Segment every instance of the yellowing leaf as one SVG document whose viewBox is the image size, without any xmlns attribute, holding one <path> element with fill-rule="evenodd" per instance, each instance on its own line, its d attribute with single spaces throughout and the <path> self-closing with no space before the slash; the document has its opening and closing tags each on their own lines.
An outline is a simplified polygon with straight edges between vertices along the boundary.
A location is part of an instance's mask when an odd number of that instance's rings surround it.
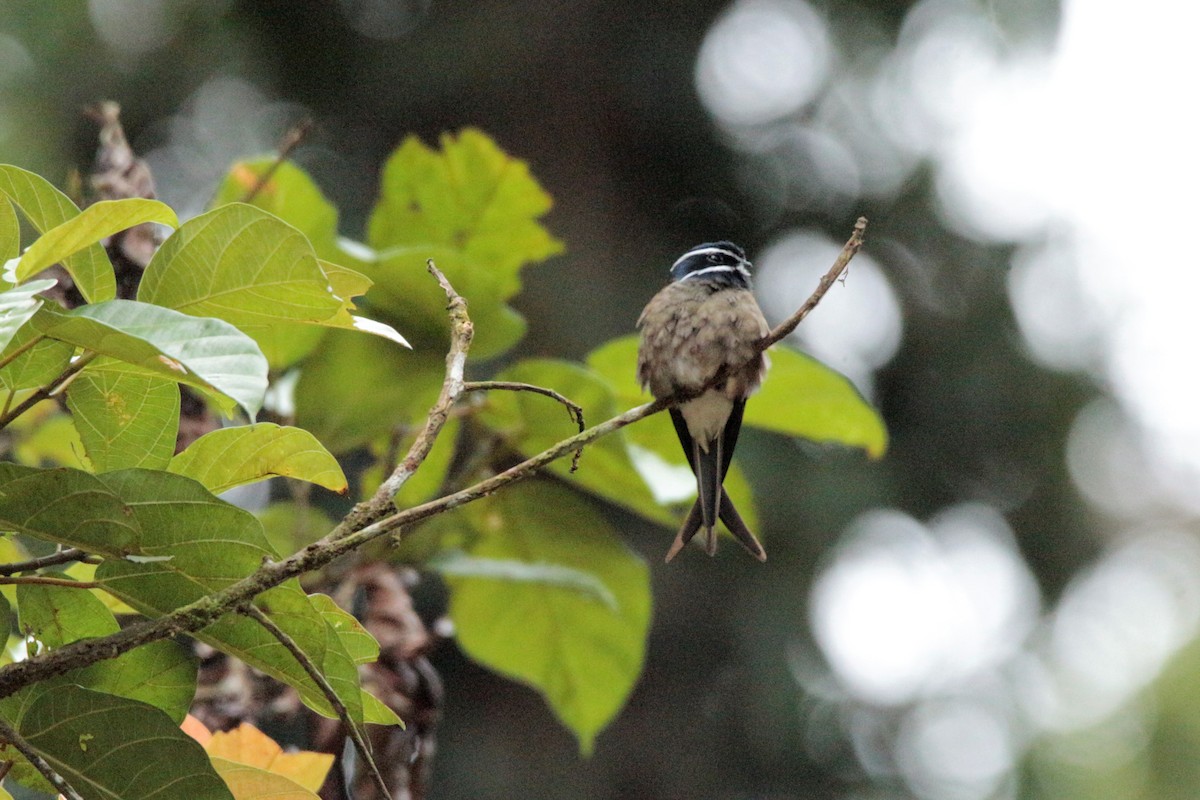
<svg viewBox="0 0 1200 800">
<path fill-rule="evenodd" d="M 304 788 L 287 778 L 269 771 L 217 757 L 210 757 L 213 768 L 225 783 L 235 800 L 262 800 L 267 797 L 273 800 L 319 800 L 319 796 L 314 792 Z"/>
<path fill-rule="evenodd" d="M 233 731 L 213 733 L 205 748 L 216 764 L 217 758 L 285 778 L 310 792 L 316 792 L 322 784 L 334 760 L 334 755 L 305 751 L 286 754 L 276 742 L 248 723 L 243 723 Z M 239 793 L 235 785 L 229 784 L 236 797 L 261 797 L 266 795 L 246 795 Z M 228 775 L 218 764 L 217 769 L 224 779 Z M 248 774 L 242 778 L 251 778 Z"/>
</svg>

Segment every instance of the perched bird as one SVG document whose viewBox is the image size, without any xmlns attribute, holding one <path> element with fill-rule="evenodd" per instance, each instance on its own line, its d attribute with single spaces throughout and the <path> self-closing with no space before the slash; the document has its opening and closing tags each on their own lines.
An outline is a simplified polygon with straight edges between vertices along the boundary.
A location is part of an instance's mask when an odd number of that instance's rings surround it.
<svg viewBox="0 0 1200 800">
<path fill-rule="evenodd" d="M 698 392 L 720 374 L 720 378 L 703 393 L 670 409 L 671 419 L 698 484 L 698 498 L 666 556 L 668 563 L 702 527 L 706 533 L 706 549 L 710 556 L 717 550 L 715 528 L 718 518 L 753 556 L 765 562 L 765 552 L 739 515 L 722 486 L 736 444 L 747 398 L 760 384 L 767 363 L 756 345 L 770 330 L 751 290 L 750 264 L 742 248 L 728 241 L 700 244 L 682 255 L 671 268 L 672 281 L 652 298 L 637 321 L 641 332 L 637 364 L 639 382 L 657 398 L 672 399 Z"/>
</svg>

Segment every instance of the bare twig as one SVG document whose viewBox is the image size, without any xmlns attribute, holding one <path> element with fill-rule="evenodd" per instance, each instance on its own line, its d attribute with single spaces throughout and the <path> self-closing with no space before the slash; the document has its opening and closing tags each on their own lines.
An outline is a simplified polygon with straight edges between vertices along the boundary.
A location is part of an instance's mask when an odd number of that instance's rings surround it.
<svg viewBox="0 0 1200 800">
<path fill-rule="evenodd" d="M 350 715 L 347 708 L 325 677 L 297 643 L 259 608 L 251 604 L 247 604 L 242 608 L 242 612 L 256 621 L 289 651 L 309 676 L 318 686 L 346 728 L 349 736 L 378 789 L 382 798 L 390 797 L 391 793 L 375 762 L 359 727 Z"/>
<path fill-rule="evenodd" d="M 326 536 L 279 562 L 268 562 L 251 575 L 161 617 L 135 623 L 110 636 L 72 642 L 54 650 L 0 667 L 0 697 L 5 697 L 25 686 L 101 660 L 114 658 L 138 646 L 178 634 L 200 630 L 231 611 L 249 603 L 255 596 L 288 580 L 321 567 L 371 541 L 483 497 L 536 473 L 541 467 L 600 438 L 665 409 L 680 399 L 661 399 L 634 408 L 560 442 L 498 474 L 449 495 L 393 513 L 382 511 L 391 505 L 390 496 L 381 490 L 368 502 L 360 505 Z M 403 483 L 428 452 L 449 411 L 444 401 L 462 394 L 462 370 L 471 329 L 464 302 L 448 289 L 453 326 L 451 350 L 447 358 L 447 376 L 442 395 L 406 458 L 391 477 Z M 829 274 L 801 309 L 814 307 L 860 246 L 865 221 L 861 221 Z M 787 334 L 807 312 L 793 315 L 762 341 L 763 348 Z M 431 270 L 446 289 L 449 285 L 431 264 Z"/>
<path fill-rule="evenodd" d="M 271 164 L 258 178 L 255 183 L 241 198 L 241 202 L 249 203 L 264 189 L 279 168 L 288 158 L 297 146 L 304 140 L 314 127 L 314 121 L 310 118 L 305 118 L 288 130 L 280 141 L 276 157 Z"/>
<path fill-rule="evenodd" d="M 586 426 L 583 411 L 581 407 L 558 392 L 548 388 L 526 383 L 507 381 L 477 381 L 465 383 L 463 387 L 463 392 L 487 391 L 496 390 L 537 393 L 555 400 L 564 406 L 573 422 L 577 423 L 579 432 L 583 432 Z M 582 455 L 582 447 L 573 456 L 570 471 L 575 472 L 578 468 L 579 461 Z"/>
<path fill-rule="evenodd" d="M 6 740 L 32 764 L 51 784 L 61 795 L 69 800 L 83 800 L 73 787 L 46 762 L 30 744 L 26 741 L 4 720 L 0 718 L 0 738 Z"/>
<path fill-rule="evenodd" d="M 104 587 L 99 583 L 92 581 L 77 581 L 69 579 L 48 577 L 49 576 L 0 576 L 0 585 L 38 585 L 57 586 L 76 589 L 99 589 Z"/>
<path fill-rule="evenodd" d="M 441 391 L 406 455 L 371 498 L 357 505 L 342 521 L 330 535 L 335 538 L 373 523 L 395 509 L 392 499 L 427 457 L 451 413 L 452 408 L 464 391 L 464 375 L 466 359 L 473 337 L 474 329 L 468 313 L 466 300 L 460 296 L 431 258 L 427 263 L 428 269 L 446 294 L 451 327 L 451 340 L 446 359 L 446 370 Z"/>
<path fill-rule="evenodd" d="M 809 313 L 813 310 L 836 281 L 840 278 L 854 256 L 862 247 L 868 222 L 865 217 L 858 217 L 852 234 L 841 250 L 832 267 L 822 276 L 817 287 L 807 300 L 789 317 L 773 329 L 758 345 L 760 351 L 764 350 L 790 334 Z"/>
<path fill-rule="evenodd" d="M 15 562 L 7 564 L 0 564 L 0 576 L 13 575 L 17 573 L 33 571 L 47 567 L 59 565 L 72 562 L 99 563 L 100 559 L 95 556 L 77 548 L 68 548 L 55 553 L 21 562 Z"/>
</svg>

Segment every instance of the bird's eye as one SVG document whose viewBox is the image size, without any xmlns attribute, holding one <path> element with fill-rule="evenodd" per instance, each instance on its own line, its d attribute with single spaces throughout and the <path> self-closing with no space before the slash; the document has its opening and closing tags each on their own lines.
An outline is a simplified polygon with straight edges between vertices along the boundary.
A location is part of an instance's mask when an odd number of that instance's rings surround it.
<svg viewBox="0 0 1200 800">
<path fill-rule="evenodd" d="M 711 253 L 707 255 L 707 260 L 711 263 L 717 263 L 719 260 L 719 254 Z"/>
</svg>

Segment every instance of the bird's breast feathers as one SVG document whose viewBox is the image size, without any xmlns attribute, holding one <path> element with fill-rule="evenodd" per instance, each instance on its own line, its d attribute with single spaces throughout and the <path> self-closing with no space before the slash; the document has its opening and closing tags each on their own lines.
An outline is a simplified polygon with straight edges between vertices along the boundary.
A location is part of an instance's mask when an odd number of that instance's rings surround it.
<svg viewBox="0 0 1200 800">
<path fill-rule="evenodd" d="M 718 390 L 728 399 L 744 398 L 759 384 L 764 367 L 763 357 L 756 358 L 756 343 L 769 332 L 769 327 L 750 290 L 736 288 L 717 288 L 697 282 L 676 282 L 664 287 L 647 305 L 638 322 L 642 330 L 638 363 L 639 380 L 658 398 L 701 388 L 723 368 L 732 368 L 728 380 Z"/>
</svg>

